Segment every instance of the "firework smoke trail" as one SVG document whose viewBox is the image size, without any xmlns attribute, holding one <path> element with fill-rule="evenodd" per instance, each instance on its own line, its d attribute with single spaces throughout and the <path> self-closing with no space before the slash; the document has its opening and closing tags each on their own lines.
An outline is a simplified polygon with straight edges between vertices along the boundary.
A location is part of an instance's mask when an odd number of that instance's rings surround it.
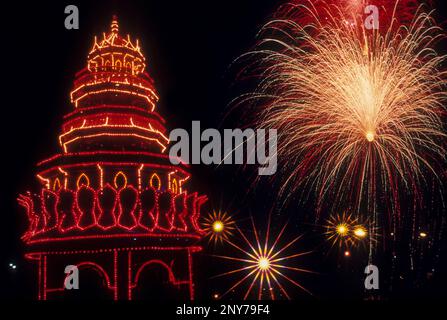
<svg viewBox="0 0 447 320">
<path fill-rule="evenodd" d="M 429 14 L 419 11 L 407 27 L 395 20 L 384 30 L 368 30 L 362 21 L 346 23 L 352 17 L 341 7 L 330 5 L 318 8 L 292 4 L 285 12 L 297 10 L 308 15 L 313 23 L 305 25 L 287 17 L 273 20 L 264 26 L 260 33 L 260 42 L 255 50 L 245 55 L 254 61 L 244 71 L 244 75 L 259 76 L 261 80 L 255 92 L 241 97 L 237 103 L 243 106 L 247 115 L 253 116 L 257 127 L 278 129 L 278 167 L 281 171 L 275 177 L 281 179 L 280 194 L 286 198 L 298 194 L 298 189 L 316 190 L 319 208 L 328 203 L 333 208 L 350 206 L 353 211 L 367 215 L 374 225 L 378 207 L 387 209 L 393 219 L 399 214 L 399 199 L 404 194 L 420 199 L 420 189 L 429 177 L 437 178 L 437 169 L 445 160 L 445 135 L 441 118 L 445 113 L 444 104 L 446 96 L 446 72 L 441 68 L 446 56 L 437 55 L 435 45 L 444 36 Z"/>
</svg>

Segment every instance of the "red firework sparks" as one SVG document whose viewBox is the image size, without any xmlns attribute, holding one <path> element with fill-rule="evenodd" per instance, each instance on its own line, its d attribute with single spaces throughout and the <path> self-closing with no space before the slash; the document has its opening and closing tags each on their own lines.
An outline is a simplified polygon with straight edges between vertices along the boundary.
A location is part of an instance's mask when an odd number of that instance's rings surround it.
<svg viewBox="0 0 447 320">
<path fill-rule="evenodd" d="M 348 22 L 353 23 L 360 21 L 364 21 L 371 13 L 367 8 L 374 5 L 378 10 L 379 16 L 380 29 L 386 32 L 394 19 L 396 25 L 410 24 L 419 10 L 431 10 L 433 0 L 418 1 L 420 0 L 292 0 L 291 2 L 281 7 L 277 12 L 276 17 L 293 16 L 291 19 L 303 26 L 315 22 L 315 18 L 312 13 L 306 12 L 308 10 L 296 10 L 297 5 L 309 8 L 314 7 L 320 19 L 320 22 L 329 21 L 333 18 L 335 13 L 339 10 L 343 11 L 343 16 L 350 16 L 353 18 Z"/>
</svg>

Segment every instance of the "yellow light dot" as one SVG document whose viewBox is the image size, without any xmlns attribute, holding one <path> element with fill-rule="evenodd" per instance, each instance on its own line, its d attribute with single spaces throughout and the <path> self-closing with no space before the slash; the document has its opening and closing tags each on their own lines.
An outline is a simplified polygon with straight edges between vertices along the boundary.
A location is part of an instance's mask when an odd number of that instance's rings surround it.
<svg viewBox="0 0 447 320">
<path fill-rule="evenodd" d="M 270 267 L 270 263 L 269 259 L 265 257 L 261 257 L 258 261 L 258 265 L 259 269 L 264 270 L 268 270 Z"/>
<path fill-rule="evenodd" d="M 350 256 L 350 252 L 349 251 L 345 251 L 344 254 L 347 258 L 348 257 Z"/>
<path fill-rule="evenodd" d="M 212 226 L 214 232 L 218 232 L 218 233 L 223 231 L 224 227 L 224 224 L 220 221 L 215 221 Z"/>
<path fill-rule="evenodd" d="M 427 233 L 423 232 L 421 232 L 420 235 L 420 237 L 424 238 L 427 237 Z"/>
<path fill-rule="evenodd" d="M 375 135 L 373 131 L 367 131 L 366 134 L 366 138 L 368 142 L 373 142 L 375 138 Z"/>
<path fill-rule="evenodd" d="M 357 227 L 354 231 L 354 235 L 360 238 L 362 238 L 366 237 L 367 233 L 365 229 L 366 228 L 361 227 Z"/>
<path fill-rule="evenodd" d="M 343 236 L 347 235 L 348 231 L 348 228 L 346 224 L 343 223 L 338 225 L 337 224 L 336 231 L 339 235 Z"/>
</svg>

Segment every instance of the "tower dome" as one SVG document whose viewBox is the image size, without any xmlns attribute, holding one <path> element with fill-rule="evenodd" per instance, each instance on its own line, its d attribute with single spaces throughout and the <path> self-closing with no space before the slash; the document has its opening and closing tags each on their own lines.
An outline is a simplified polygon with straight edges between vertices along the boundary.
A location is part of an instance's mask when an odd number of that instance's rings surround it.
<svg viewBox="0 0 447 320">
<path fill-rule="evenodd" d="M 122 37 L 119 33 L 118 19 L 114 16 L 111 25 L 109 33 L 103 33 L 101 40 L 95 37 L 94 43 L 87 60 L 87 67 L 79 72 L 76 76 L 73 90 L 71 93 L 71 101 L 76 108 L 81 107 L 87 107 L 93 104 L 104 103 L 123 104 L 121 103 L 131 104 L 151 111 L 155 111 L 155 105 L 158 99 L 153 83 L 152 79 L 145 71 L 145 58 L 141 51 L 138 40 L 134 42 L 131 40 L 129 35 Z"/>
<path fill-rule="evenodd" d="M 145 69 L 145 58 L 141 51 L 138 40 L 133 43 L 128 34 L 124 39 L 119 33 L 119 24 L 116 16 L 114 16 L 110 28 L 110 32 L 107 34 L 103 33 L 102 39 L 99 42 L 96 36 L 95 39 L 94 44 L 88 56 L 88 69 L 91 71 L 104 71 L 111 70 L 128 73 L 135 75 L 142 73 Z"/>
<path fill-rule="evenodd" d="M 65 117 L 59 141 L 65 152 L 77 152 L 95 149 L 127 150 L 160 152 L 164 152 L 169 141 L 165 133 L 164 121 L 155 110 L 158 99 L 152 79 L 145 70 L 145 59 L 137 40 L 134 44 L 128 35 L 124 39 L 119 33 L 119 26 L 116 16 L 113 17 L 109 33 L 103 35 L 100 41 L 95 37 L 94 43 L 87 59 L 87 67 L 77 73 L 73 89 L 71 93 L 71 101 L 74 106 L 75 111 Z"/>
</svg>

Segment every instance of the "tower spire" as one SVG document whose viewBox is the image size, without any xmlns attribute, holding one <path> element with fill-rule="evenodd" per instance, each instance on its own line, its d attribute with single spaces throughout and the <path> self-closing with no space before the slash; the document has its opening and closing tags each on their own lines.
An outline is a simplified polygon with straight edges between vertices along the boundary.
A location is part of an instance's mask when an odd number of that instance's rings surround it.
<svg viewBox="0 0 447 320">
<path fill-rule="evenodd" d="M 113 15 L 112 18 L 111 28 L 111 32 L 115 34 L 118 34 L 119 30 L 118 18 L 117 15 Z"/>
</svg>

